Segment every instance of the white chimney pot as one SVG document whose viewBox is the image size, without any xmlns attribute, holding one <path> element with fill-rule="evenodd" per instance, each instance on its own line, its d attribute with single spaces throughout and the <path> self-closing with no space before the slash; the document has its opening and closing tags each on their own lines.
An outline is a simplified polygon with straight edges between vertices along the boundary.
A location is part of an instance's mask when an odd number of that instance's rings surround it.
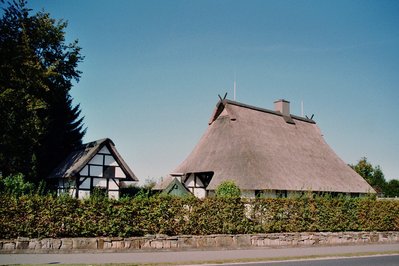
<svg viewBox="0 0 399 266">
<path fill-rule="evenodd" d="M 274 102 L 275 106 L 275 111 L 277 111 L 281 113 L 282 115 L 286 116 L 290 116 L 290 102 L 283 99 L 281 99 Z"/>
</svg>

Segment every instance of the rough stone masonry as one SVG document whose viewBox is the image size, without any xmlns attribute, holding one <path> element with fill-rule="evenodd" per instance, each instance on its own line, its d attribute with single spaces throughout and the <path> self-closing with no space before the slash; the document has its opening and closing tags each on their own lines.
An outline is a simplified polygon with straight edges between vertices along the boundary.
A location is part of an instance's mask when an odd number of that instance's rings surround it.
<svg viewBox="0 0 399 266">
<path fill-rule="evenodd" d="M 0 253 L 37 253 L 60 252 L 75 252 L 87 250 L 94 251 L 118 251 L 131 250 L 192 249 L 204 249 L 219 248 L 228 249 L 258 247 L 293 246 L 328 245 L 362 244 L 373 243 L 392 243 L 399 242 L 399 232 L 395 231 L 387 232 L 329 232 L 277 233 L 246 235 L 208 235 L 204 236 L 186 235 L 177 236 L 155 235 L 140 237 L 121 238 L 117 237 L 75 238 L 53 238 L 33 239 L 21 237 L 16 239 L 8 240 L 0 240 Z"/>
</svg>

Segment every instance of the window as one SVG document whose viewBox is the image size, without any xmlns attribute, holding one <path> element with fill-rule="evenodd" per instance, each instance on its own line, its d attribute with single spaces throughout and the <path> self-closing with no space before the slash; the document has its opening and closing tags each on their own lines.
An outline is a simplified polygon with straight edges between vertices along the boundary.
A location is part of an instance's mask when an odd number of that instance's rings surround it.
<svg viewBox="0 0 399 266">
<path fill-rule="evenodd" d="M 276 194 L 277 198 L 287 198 L 287 190 L 276 190 Z"/>
<path fill-rule="evenodd" d="M 110 179 L 111 178 L 115 178 L 115 166 L 104 166 L 103 173 L 103 177 L 106 178 Z"/>
</svg>

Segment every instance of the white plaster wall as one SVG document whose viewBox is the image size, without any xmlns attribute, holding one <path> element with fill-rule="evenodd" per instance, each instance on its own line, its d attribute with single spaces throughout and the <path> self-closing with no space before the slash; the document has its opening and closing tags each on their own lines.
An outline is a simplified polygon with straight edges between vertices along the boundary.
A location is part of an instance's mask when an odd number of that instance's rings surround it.
<svg viewBox="0 0 399 266">
<path fill-rule="evenodd" d="M 114 199 L 119 199 L 119 192 L 117 191 L 109 191 L 108 194 L 109 198 Z"/>
<path fill-rule="evenodd" d="M 90 176 L 101 177 L 103 176 L 103 167 L 101 166 L 92 166 L 91 164 L 90 169 Z"/>
<path fill-rule="evenodd" d="M 193 194 L 198 198 L 202 199 L 206 197 L 206 190 L 203 188 L 194 188 L 194 190 Z"/>
<path fill-rule="evenodd" d="M 186 179 L 185 185 L 188 187 L 193 187 L 194 185 L 194 178 L 192 174 L 191 174 L 187 180 Z"/>
<path fill-rule="evenodd" d="M 110 153 L 107 147 L 105 146 L 98 152 L 101 153 L 106 154 L 110 154 Z"/>
<path fill-rule="evenodd" d="M 255 191 L 253 190 L 242 190 L 241 193 L 241 197 L 246 198 L 255 198 Z"/>
<path fill-rule="evenodd" d="M 79 190 L 78 197 L 80 199 L 84 199 L 90 197 L 90 191 L 85 191 Z"/>
<path fill-rule="evenodd" d="M 97 154 L 90 160 L 89 164 L 92 164 L 103 165 L 103 155 L 99 155 Z"/>
<path fill-rule="evenodd" d="M 104 165 L 111 166 L 119 166 L 114 157 L 110 155 L 106 155 L 105 158 L 105 160 Z"/>
<path fill-rule="evenodd" d="M 107 180 L 104 178 L 93 178 L 93 187 L 97 187 L 106 188 Z"/>
<path fill-rule="evenodd" d="M 126 178 L 126 176 L 120 167 L 115 167 L 115 177 L 120 178 Z"/>
<path fill-rule="evenodd" d="M 71 188 L 71 190 L 70 188 L 68 192 L 71 197 L 75 197 L 76 193 L 76 189 L 75 188 Z"/>
<path fill-rule="evenodd" d="M 204 186 L 202 182 L 198 177 L 196 180 L 196 187 L 204 187 Z"/>
<path fill-rule="evenodd" d="M 66 192 L 64 188 L 59 187 L 57 190 L 57 195 L 60 196 L 60 195 L 65 193 Z"/>
<path fill-rule="evenodd" d="M 80 188 L 86 189 L 90 189 L 90 178 L 86 178 L 85 181 L 84 178 L 81 178 L 80 181 L 84 180 L 83 182 L 80 186 Z"/>
<path fill-rule="evenodd" d="M 120 186 L 123 187 L 127 187 L 133 185 L 134 185 L 138 182 L 136 181 L 120 181 Z"/>
<path fill-rule="evenodd" d="M 113 181 L 115 180 L 110 179 L 109 182 L 109 189 L 117 189 L 119 188 L 117 184 L 120 182 L 117 180 Z"/>
<path fill-rule="evenodd" d="M 80 175 L 83 176 L 88 176 L 88 166 L 87 165 L 85 166 L 84 167 L 80 172 Z"/>
</svg>

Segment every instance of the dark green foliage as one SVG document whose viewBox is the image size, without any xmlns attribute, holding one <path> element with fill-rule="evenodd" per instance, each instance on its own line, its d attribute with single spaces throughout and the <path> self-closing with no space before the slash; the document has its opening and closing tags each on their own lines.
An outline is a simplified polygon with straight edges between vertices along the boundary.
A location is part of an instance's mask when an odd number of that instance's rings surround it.
<svg viewBox="0 0 399 266">
<path fill-rule="evenodd" d="M 93 197 L 86 200 L 78 200 L 65 195 L 58 197 L 47 195 L 43 196 L 36 194 L 18 197 L 0 194 L 0 239 L 15 238 L 19 236 L 32 237 L 77 237 L 114 236 L 126 237 L 153 234 L 180 235 L 185 234 L 203 235 L 212 234 L 234 234 L 280 232 L 327 231 L 378 231 L 399 230 L 399 201 L 378 201 L 368 198 L 355 198 L 305 197 L 294 199 L 261 199 L 247 200 L 236 198 L 207 198 L 202 200 L 192 197 L 155 196 L 147 198 L 141 197 L 131 198 L 127 197 L 118 201 L 99 196 Z"/>
<path fill-rule="evenodd" d="M 85 129 L 83 129 L 83 118 L 79 118 L 81 112 L 79 109 L 80 105 L 72 106 L 72 99 L 67 93 L 59 97 L 54 98 L 48 110 L 49 114 L 48 119 L 47 129 L 40 140 L 40 145 L 36 151 L 38 163 L 37 176 L 42 179 L 48 176 L 51 172 L 61 161 L 65 159 L 68 154 L 82 144 L 82 139 L 85 133 Z"/>
<path fill-rule="evenodd" d="M 72 107 L 72 100 L 69 94 L 73 80 L 78 81 L 81 73 L 75 68 L 83 59 L 76 41 L 70 44 L 65 44 L 65 34 L 66 22 L 53 20 L 48 13 L 40 12 L 32 15 L 25 0 L 16 0 L 8 4 L 0 21 L 0 166 L 0 170 L 4 176 L 20 173 L 30 180 L 36 183 L 45 178 L 49 173 L 75 146 L 80 144 L 83 136 L 82 121 L 79 117 L 80 113 L 79 106 Z"/>
<path fill-rule="evenodd" d="M 147 198 L 151 197 L 154 193 L 154 190 L 151 189 L 155 186 L 155 183 L 149 182 L 151 183 L 146 184 L 143 186 L 137 186 L 133 185 L 126 187 L 121 187 L 120 190 L 121 198 L 133 198 L 131 197 L 140 198 Z"/>
<path fill-rule="evenodd" d="M 385 195 L 388 197 L 399 197 L 399 180 L 393 179 L 386 184 L 385 189 Z"/>
</svg>

